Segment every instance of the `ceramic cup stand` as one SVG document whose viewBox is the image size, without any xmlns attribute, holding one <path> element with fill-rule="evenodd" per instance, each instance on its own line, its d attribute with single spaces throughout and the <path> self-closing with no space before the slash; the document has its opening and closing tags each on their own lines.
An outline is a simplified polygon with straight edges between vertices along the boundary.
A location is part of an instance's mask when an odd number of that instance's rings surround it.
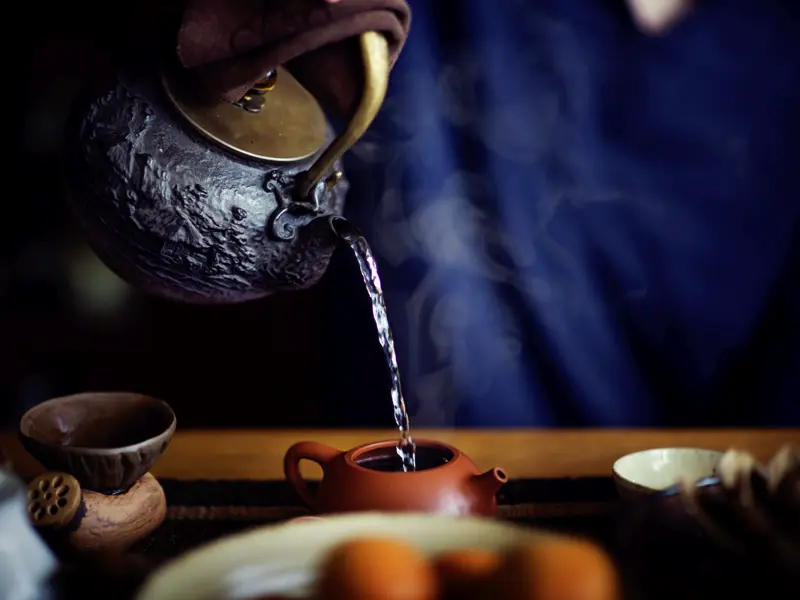
<svg viewBox="0 0 800 600">
<path fill-rule="evenodd" d="M 162 487 L 149 471 L 167 448 L 176 428 L 176 419 L 173 411 L 165 402 L 143 395 L 128 393 L 84 393 L 49 400 L 32 408 L 21 419 L 19 433 L 23 447 L 48 470 L 30 482 L 27 491 L 27 510 L 32 523 L 54 549 L 80 552 L 121 551 L 154 531 L 166 517 L 166 500 Z"/>
</svg>

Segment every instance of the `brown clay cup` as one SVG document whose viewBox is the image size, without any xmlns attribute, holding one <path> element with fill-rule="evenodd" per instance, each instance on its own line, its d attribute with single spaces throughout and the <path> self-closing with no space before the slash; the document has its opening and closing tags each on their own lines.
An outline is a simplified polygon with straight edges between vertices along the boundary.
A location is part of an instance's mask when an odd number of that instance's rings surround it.
<svg viewBox="0 0 800 600">
<path fill-rule="evenodd" d="M 344 452 L 317 442 L 299 442 L 288 449 L 284 459 L 284 471 L 288 481 L 308 507 L 316 514 L 326 514 L 361 511 L 398 512 L 419 512 L 460 516 L 494 516 L 497 511 L 496 494 L 507 480 L 506 474 L 497 467 L 482 473 L 468 457 L 452 446 L 431 440 L 416 440 L 418 470 L 411 472 L 386 468 L 396 460 L 396 440 L 368 444 Z M 317 491 L 313 495 L 300 472 L 299 465 L 302 460 L 314 461 L 322 468 L 323 476 Z"/>
<path fill-rule="evenodd" d="M 176 416 L 167 403 L 145 395 L 119 392 L 79 393 L 49 400 L 34 407 L 23 415 L 19 428 L 19 436 L 25 449 L 48 470 L 69 473 L 77 479 L 83 489 L 109 494 L 127 490 L 148 471 L 168 447 L 176 427 Z"/>
</svg>

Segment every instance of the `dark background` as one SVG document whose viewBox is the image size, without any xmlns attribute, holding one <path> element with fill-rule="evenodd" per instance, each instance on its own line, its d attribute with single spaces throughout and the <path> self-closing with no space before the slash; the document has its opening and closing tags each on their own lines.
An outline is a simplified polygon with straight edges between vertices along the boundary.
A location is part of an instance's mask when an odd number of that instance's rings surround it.
<svg viewBox="0 0 800 600">
<path fill-rule="evenodd" d="M 69 212 L 61 186 L 59 158 L 63 125 L 77 92 L 106 67 L 108 51 L 102 49 L 125 12 L 115 3 L 104 6 L 105 13 L 73 3 L 48 3 L 20 8 L 36 27 L 24 37 L 25 44 L 7 50 L 7 86 L 5 123 L 12 157 L 5 180 L 4 215 L 0 222 L 0 428 L 14 427 L 23 410 L 47 398 L 81 391 L 126 390 L 155 395 L 172 404 L 183 427 L 278 426 L 318 426 L 330 421 L 333 404 L 322 382 L 325 352 L 338 351 L 323 339 L 325 297 L 341 283 L 326 281 L 316 289 L 273 297 L 251 304 L 216 308 L 179 305 L 138 294 L 102 265 L 89 248 Z M 128 35 L 137 21 L 150 18 L 137 3 L 137 12 L 127 21 Z"/>
</svg>

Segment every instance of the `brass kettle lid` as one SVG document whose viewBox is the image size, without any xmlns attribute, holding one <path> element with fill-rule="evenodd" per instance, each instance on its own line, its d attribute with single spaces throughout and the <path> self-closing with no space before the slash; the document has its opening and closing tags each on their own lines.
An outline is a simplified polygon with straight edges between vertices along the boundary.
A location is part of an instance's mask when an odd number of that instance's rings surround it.
<svg viewBox="0 0 800 600">
<path fill-rule="evenodd" d="M 204 136 L 241 155 L 252 158 L 281 162 L 292 162 L 306 158 L 320 151 L 325 140 L 326 124 L 324 112 L 314 97 L 285 68 L 277 68 L 274 75 L 258 83 L 237 105 L 219 101 L 205 102 L 193 90 L 185 75 L 175 71 L 165 71 L 162 78 L 167 95 L 180 113 Z M 361 99 L 355 113 L 346 127 L 317 158 L 309 170 L 298 175 L 296 194 L 305 200 L 311 199 L 316 188 L 329 175 L 334 163 L 363 135 L 376 116 L 383 102 L 388 86 L 390 63 L 388 43 L 383 34 L 370 30 L 358 37 L 364 72 L 364 86 Z M 260 100 L 253 107 L 249 104 L 255 100 Z"/>
<path fill-rule="evenodd" d="M 319 151 L 325 141 L 326 121 L 324 113 L 318 102 L 286 69 L 279 67 L 237 104 L 221 101 L 209 101 L 194 89 L 186 74 L 173 68 L 162 72 L 162 82 L 167 95 L 179 112 L 205 137 L 242 156 L 275 162 L 292 162 L 304 159 Z"/>
</svg>

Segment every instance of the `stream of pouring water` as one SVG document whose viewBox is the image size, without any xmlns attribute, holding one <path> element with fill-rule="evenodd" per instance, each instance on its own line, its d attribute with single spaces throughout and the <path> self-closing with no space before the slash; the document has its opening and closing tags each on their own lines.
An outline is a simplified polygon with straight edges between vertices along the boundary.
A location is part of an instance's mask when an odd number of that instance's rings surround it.
<svg viewBox="0 0 800 600">
<path fill-rule="evenodd" d="M 414 471 L 416 467 L 416 448 L 410 433 L 410 423 L 403 395 L 393 337 L 389 322 L 380 279 L 372 250 L 364 237 L 358 229 L 343 218 L 334 216 L 331 220 L 331 226 L 339 237 L 349 245 L 356 259 L 371 302 L 373 315 L 380 343 L 383 349 L 390 377 L 391 385 L 390 390 L 395 422 L 400 432 L 400 438 L 397 448 L 397 453 L 402 462 L 403 471 Z"/>
</svg>

